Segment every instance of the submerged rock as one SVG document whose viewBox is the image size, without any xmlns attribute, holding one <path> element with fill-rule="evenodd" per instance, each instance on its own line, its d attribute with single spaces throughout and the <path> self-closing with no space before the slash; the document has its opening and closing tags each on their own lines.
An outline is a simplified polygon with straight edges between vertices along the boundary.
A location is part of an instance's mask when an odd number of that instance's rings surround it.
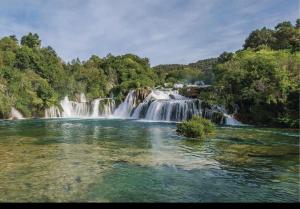
<svg viewBox="0 0 300 209">
<path fill-rule="evenodd" d="M 77 176 L 75 180 L 77 183 L 81 183 L 81 177 L 79 176 Z"/>
</svg>

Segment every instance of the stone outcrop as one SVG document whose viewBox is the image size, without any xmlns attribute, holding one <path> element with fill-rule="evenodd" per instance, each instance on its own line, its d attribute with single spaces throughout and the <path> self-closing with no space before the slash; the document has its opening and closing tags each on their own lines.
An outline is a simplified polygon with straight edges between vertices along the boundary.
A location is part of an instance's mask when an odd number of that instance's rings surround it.
<svg viewBox="0 0 300 209">
<path fill-rule="evenodd" d="M 179 93 L 184 96 L 191 98 L 197 98 L 201 93 L 202 92 L 208 92 L 213 90 L 214 89 L 210 86 L 188 86 L 186 87 L 185 87 L 179 90 Z"/>
<path fill-rule="evenodd" d="M 147 96 L 151 93 L 151 88 L 146 87 L 144 88 L 140 88 L 135 90 L 136 97 L 135 98 L 136 102 L 135 100 L 135 104 L 139 104 L 144 101 Z"/>
</svg>

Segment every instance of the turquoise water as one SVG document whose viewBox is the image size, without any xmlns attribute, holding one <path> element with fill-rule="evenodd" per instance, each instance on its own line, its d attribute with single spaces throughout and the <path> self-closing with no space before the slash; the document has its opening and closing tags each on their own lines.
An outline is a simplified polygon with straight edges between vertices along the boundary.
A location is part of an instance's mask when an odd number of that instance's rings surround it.
<svg viewBox="0 0 300 209">
<path fill-rule="evenodd" d="M 216 135 L 201 141 L 193 141 L 176 135 L 176 124 L 168 123 L 153 123 L 130 120 L 121 120 L 89 119 L 85 120 L 73 119 L 54 119 L 44 120 L 0 121 L 0 202 L 7 202 L 108 202 L 299 202 L 299 132 L 290 130 L 244 127 L 237 128 L 229 127 L 218 127 Z"/>
</svg>

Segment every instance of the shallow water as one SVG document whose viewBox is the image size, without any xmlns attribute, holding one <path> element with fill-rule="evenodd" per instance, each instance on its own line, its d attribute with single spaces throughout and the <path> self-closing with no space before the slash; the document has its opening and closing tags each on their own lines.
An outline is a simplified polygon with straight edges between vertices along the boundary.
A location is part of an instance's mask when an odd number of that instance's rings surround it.
<svg viewBox="0 0 300 209">
<path fill-rule="evenodd" d="M 77 202 L 225 202 L 299 202 L 299 132 L 290 130 L 247 127 L 218 127 L 216 135 L 202 141 L 192 141 L 176 135 L 176 124 L 168 123 L 152 123 L 132 120 L 102 119 L 54 119 L 44 120 L 0 121 L 0 202 L 7 202 L 64 202 L 68 201 Z"/>
</svg>

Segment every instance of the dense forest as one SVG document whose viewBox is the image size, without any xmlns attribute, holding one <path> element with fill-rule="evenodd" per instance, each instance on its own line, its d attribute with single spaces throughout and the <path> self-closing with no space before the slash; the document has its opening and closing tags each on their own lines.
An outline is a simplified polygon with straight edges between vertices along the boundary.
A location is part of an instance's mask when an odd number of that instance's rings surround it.
<svg viewBox="0 0 300 209">
<path fill-rule="evenodd" d="M 243 48 L 233 53 L 229 52 L 224 52 L 217 58 L 208 59 L 185 65 L 161 65 L 151 68 L 149 59 L 130 54 L 115 56 L 108 54 L 105 58 L 93 54 L 87 61 L 81 61 L 77 58 L 67 63 L 60 58 L 52 47 L 43 47 L 40 38 L 37 34 L 30 33 L 24 36 L 19 40 L 13 35 L 0 39 L 0 118 L 10 118 L 11 107 L 15 107 L 26 117 L 43 117 L 45 109 L 53 105 L 57 105 L 64 96 L 75 97 L 80 93 L 85 93 L 90 100 L 101 97 L 109 97 L 112 93 L 118 102 L 122 101 L 130 89 L 163 86 L 167 83 L 170 87 L 175 83 L 191 83 L 201 80 L 213 86 L 212 90 L 199 95 L 199 99 L 204 99 L 210 103 L 222 104 L 243 122 L 253 124 L 299 128 L 299 90 L 300 80 L 299 76 L 300 62 L 300 18 L 294 26 L 291 22 L 281 22 L 273 29 L 264 28 L 253 31 L 245 41 Z"/>
<path fill-rule="evenodd" d="M 186 83 L 193 83 L 196 81 L 202 80 L 203 81 L 207 84 L 212 84 L 214 77 L 213 71 L 213 66 L 217 63 L 218 59 L 216 58 L 211 58 L 209 59 L 199 60 L 198 62 L 185 65 L 176 64 L 164 65 L 160 65 L 156 66 L 153 68 L 159 76 L 161 78 L 162 78 L 163 82 L 170 83 L 172 84 L 177 82 Z"/>
</svg>

